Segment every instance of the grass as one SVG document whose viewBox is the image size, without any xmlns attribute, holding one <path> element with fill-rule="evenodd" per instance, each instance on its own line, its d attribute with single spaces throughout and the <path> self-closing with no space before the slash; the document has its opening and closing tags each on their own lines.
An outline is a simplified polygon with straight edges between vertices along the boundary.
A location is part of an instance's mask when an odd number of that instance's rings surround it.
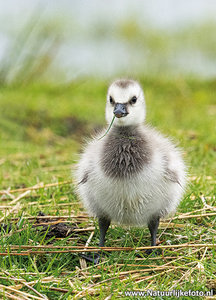
<svg viewBox="0 0 216 300">
<path fill-rule="evenodd" d="M 67 182 L 71 180 L 71 169 L 77 160 L 84 138 L 105 124 L 104 117 L 104 108 L 107 83 L 88 79 L 64 86 L 30 85 L 23 87 L 1 87 L 0 92 L 0 125 L 1 129 L 0 152 L 0 179 L 2 192 L 0 196 L 1 214 L 1 234 L 0 241 L 1 253 L 6 253 L 0 256 L 0 291 L 2 299 L 14 299 L 15 295 L 21 299 L 33 299 L 47 297 L 51 299 L 106 299 L 125 298 L 125 291 L 167 290 L 180 289 L 184 291 L 195 290 L 206 292 L 212 288 L 216 289 L 216 255 L 214 243 L 216 230 L 216 218 L 215 181 L 216 174 L 215 117 L 216 113 L 215 94 L 215 81 L 203 81 L 192 79 L 178 79 L 172 80 L 144 78 L 140 80 L 144 87 L 147 105 L 147 121 L 170 137 L 184 149 L 184 158 L 187 163 L 190 178 L 187 190 L 174 218 L 161 223 L 158 236 L 162 245 L 179 245 L 176 247 L 164 248 L 162 255 L 154 254 L 148 257 L 133 248 L 149 246 L 149 233 L 147 229 L 112 227 L 107 234 L 107 247 L 129 247 L 134 249 L 128 250 L 104 251 L 104 261 L 96 267 L 90 264 L 86 267 L 80 259 L 76 246 L 83 248 L 91 234 L 90 247 L 98 245 L 98 226 L 96 221 L 88 217 L 75 193 L 75 186 Z M 40 211 L 49 216 L 55 216 L 72 228 L 72 234 L 63 238 L 48 237 L 48 228 L 44 231 L 41 226 L 36 226 L 36 217 Z M 49 219 L 48 225 L 56 224 L 59 219 Z M 184 243 L 194 244 L 194 247 L 182 247 Z M 50 186 L 51 183 L 66 182 L 66 183 Z M 34 246 L 49 246 L 40 249 Z M 23 249 L 27 244 L 31 249 Z M 44 188 L 38 188 L 42 183 Z M 34 186 L 33 190 L 27 189 Z"/>
</svg>

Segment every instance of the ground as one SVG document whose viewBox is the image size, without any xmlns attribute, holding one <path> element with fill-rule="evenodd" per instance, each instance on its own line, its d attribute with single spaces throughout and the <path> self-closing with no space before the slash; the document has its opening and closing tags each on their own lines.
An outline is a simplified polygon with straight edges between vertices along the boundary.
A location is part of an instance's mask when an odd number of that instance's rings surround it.
<svg viewBox="0 0 216 300">
<path fill-rule="evenodd" d="M 148 257 L 139 247 L 148 246 L 150 242 L 148 229 L 122 228 L 114 225 L 108 230 L 106 247 L 113 247 L 104 251 L 103 262 L 96 267 L 90 264 L 86 267 L 79 255 L 89 238 L 89 246 L 98 246 L 98 221 L 88 217 L 75 193 L 75 185 L 73 181 L 73 169 L 86 138 L 105 125 L 104 113 L 107 82 L 88 79 L 62 86 L 38 85 L 0 87 L 0 101 L 1 105 L 0 116 L 0 167 L 1 195 L 0 193 L 1 219 L 0 293 L 4 299 L 14 299 L 14 295 L 22 299 L 42 299 L 45 295 L 50 299 L 93 299 L 122 299 L 126 297 L 125 292 L 153 290 L 167 291 L 175 289 L 185 291 L 189 290 L 206 292 L 216 288 L 216 252 L 214 242 L 216 234 L 216 202 L 215 198 L 216 166 L 216 135 L 215 120 L 216 116 L 215 81 L 204 81 L 197 79 L 168 79 L 142 78 L 140 82 L 144 88 L 147 105 L 147 122 L 154 126 L 166 135 L 170 136 L 182 149 L 188 169 L 188 187 L 175 215 L 161 223 L 158 235 L 158 241 L 161 246 L 176 245 L 172 247 L 162 248 L 162 253 L 154 253 Z M 177 299 L 173 296 L 168 299 Z"/>
</svg>

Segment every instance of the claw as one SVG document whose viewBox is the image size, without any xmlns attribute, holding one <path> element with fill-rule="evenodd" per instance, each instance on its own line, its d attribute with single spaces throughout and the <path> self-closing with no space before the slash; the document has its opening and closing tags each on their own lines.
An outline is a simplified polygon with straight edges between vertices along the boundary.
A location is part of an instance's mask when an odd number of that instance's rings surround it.
<svg viewBox="0 0 216 300">
<path fill-rule="evenodd" d="M 93 255 L 91 254 L 85 255 L 87 254 L 80 254 L 81 257 L 85 259 L 85 260 L 89 262 L 94 263 L 94 265 L 95 265 L 99 264 L 100 260 L 100 255 L 97 253 L 93 253 Z"/>
<path fill-rule="evenodd" d="M 149 256 L 151 253 L 152 255 L 153 249 L 146 249 L 145 252 L 145 254 Z"/>
<path fill-rule="evenodd" d="M 155 249 L 147 249 L 139 253 L 137 251 L 136 256 L 138 258 L 143 258 L 147 256 L 153 255 L 153 256 L 157 255 L 161 255 L 161 249 L 157 249 L 153 248 Z"/>
<path fill-rule="evenodd" d="M 153 248 L 155 249 L 146 249 L 145 252 L 148 256 L 152 254 L 155 255 L 161 255 L 161 249 L 157 249 Z"/>
</svg>

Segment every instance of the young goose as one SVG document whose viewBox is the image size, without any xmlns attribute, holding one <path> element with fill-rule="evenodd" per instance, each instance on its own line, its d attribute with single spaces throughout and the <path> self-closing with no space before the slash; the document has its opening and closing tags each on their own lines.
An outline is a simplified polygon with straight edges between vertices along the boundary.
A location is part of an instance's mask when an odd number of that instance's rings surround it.
<svg viewBox="0 0 216 300">
<path fill-rule="evenodd" d="M 159 220 L 175 210 L 183 194 L 185 183 L 185 166 L 180 152 L 170 141 L 155 130 L 148 126 L 143 124 L 146 112 L 144 94 L 138 82 L 131 80 L 117 80 L 110 85 L 107 95 L 106 112 L 106 120 L 110 125 L 115 114 L 113 125 L 108 133 L 101 138 L 105 132 L 97 136 L 89 142 L 79 162 L 76 176 L 78 184 L 78 193 L 89 213 L 97 217 L 99 221 L 100 237 L 99 247 L 104 247 L 105 236 L 111 221 L 121 224 L 140 226 L 147 225 L 150 231 L 151 237 L 151 245 L 155 247 Z"/>
</svg>

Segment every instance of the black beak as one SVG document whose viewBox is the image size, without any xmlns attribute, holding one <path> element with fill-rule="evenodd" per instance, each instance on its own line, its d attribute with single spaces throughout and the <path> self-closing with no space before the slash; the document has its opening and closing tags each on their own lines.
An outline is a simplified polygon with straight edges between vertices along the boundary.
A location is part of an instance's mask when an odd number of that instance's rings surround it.
<svg viewBox="0 0 216 300">
<path fill-rule="evenodd" d="M 126 104 L 116 103 L 115 107 L 113 112 L 116 117 L 119 118 L 124 117 L 128 114 L 126 106 Z"/>
</svg>

